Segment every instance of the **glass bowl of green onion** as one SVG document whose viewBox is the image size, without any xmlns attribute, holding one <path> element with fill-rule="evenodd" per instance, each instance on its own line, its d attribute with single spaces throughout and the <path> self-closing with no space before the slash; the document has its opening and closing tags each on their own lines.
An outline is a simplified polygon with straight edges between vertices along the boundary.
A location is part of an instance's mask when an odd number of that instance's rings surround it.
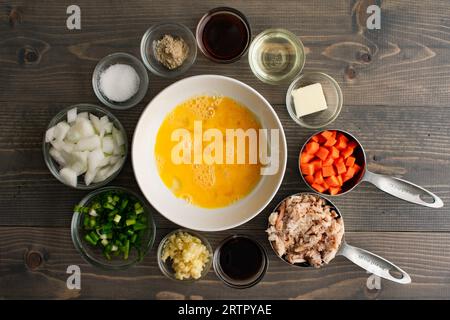
<svg viewBox="0 0 450 320">
<path fill-rule="evenodd" d="M 73 243 L 84 259 L 94 266 L 106 269 L 120 270 L 128 268 L 143 260 L 144 257 L 152 247 L 155 239 L 156 229 L 149 204 L 139 195 L 125 188 L 113 186 L 109 186 L 91 192 L 75 206 L 71 226 L 71 232 Z"/>
</svg>

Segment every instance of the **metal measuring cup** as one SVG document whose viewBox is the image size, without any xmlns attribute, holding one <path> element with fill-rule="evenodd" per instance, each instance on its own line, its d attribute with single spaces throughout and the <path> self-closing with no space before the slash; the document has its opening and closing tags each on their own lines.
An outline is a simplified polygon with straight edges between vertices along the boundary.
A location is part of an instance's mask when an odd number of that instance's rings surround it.
<svg viewBox="0 0 450 320">
<path fill-rule="evenodd" d="M 345 240 L 345 232 L 338 250 L 335 256 L 343 256 L 355 264 L 371 273 L 388 280 L 402 284 L 407 284 L 411 283 L 411 278 L 405 271 L 389 261 L 381 257 L 366 250 L 347 244 Z M 309 195 L 316 196 L 322 199 L 328 205 L 334 209 L 338 216 L 338 219 L 342 219 L 342 223 L 345 231 L 345 224 L 339 209 L 328 199 L 317 194 L 313 194 L 305 192 L 302 193 L 298 193 L 285 198 L 278 204 L 273 212 L 278 211 L 281 204 L 287 199 L 292 196 Z M 314 268 L 307 262 L 292 264 L 287 261 L 281 256 L 279 256 L 273 245 L 273 241 L 269 241 L 272 248 L 276 255 L 283 261 L 292 266 Z"/>
<path fill-rule="evenodd" d="M 363 181 L 366 181 L 371 183 L 381 190 L 391 195 L 406 201 L 416 204 L 433 208 L 440 208 L 444 205 L 442 200 L 437 196 L 431 192 L 417 185 L 405 180 L 398 178 L 381 174 L 373 173 L 367 169 L 367 161 L 366 154 L 361 144 L 357 138 L 351 134 L 345 131 L 336 129 L 330 129 L 327 131 L 336 131 L 347 136 L 350 140 L 354 140 L 357 144 L 354 153 L 356 159 L 356 163 L 361 166 L 361 170 L 351 179 L 345 182 L 342 188 L 342 192 L 332 196 L 337 196 L 342 195 L 352 190 Z M 315 192 L 323 195 L 330 196 L 329 194 L 321 193 L 311 187 L 311 185 L 305 180 L 304 175 L 300 172 L 303 180 L 307 186 Z M 324 131 L 321 131 L 314 134 L 306 141 L 301 149 L 300 153 L 300 157 L 305 148 L 307 143 L 310 142 L 312 137 Z"/>
</svg>

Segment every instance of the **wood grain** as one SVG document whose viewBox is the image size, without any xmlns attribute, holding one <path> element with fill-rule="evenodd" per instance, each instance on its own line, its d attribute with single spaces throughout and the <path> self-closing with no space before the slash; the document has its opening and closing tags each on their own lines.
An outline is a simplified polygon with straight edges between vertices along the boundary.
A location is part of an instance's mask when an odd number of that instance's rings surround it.
<svg viewBox="0 0 450 320">
<path fill-rule="evenodd" d="M 450 32 L 449 0 L 424 1 L 390 0 L 226 1 L 137 0 L 124 2 L 77 0 L 82 12 L 82 31 L 70 31 L 65 27 L 66 9 L 73 1 L 44 1 L 6 0 L 0 2 L 0 244 L 0 299 L 22 298 L 81 299 L 110 298 L 173 299 L 241 298 L 296 299 L 419 299 L 448 299 L 450 295 L 450 252 L 450 225 L 448 205 L 450 201 Z M 49 120 L 61 109 L 72 104 L 86 102 L 99 104 L 91 87 L 92 72 L 98 60 L 109 53 L 124 51 L 139 56 L 139 41 L 146 29 L 156 22 L 175 21 L 184 23 L 193 31 L 202 14 L 212 8 L 224 4 L 237 8 L 247 14 L 254 36 L 268 27 L 285 27 L 298 35 L 305 45 L 306 57 L 305 71 L 319 70 L 328 73 L 339 82 L 345 98 L 342 114 L 330 127 L 348 130 L 358 137 L 366 150 L 370 170 L 407 179 L 429 189 L 441 197 L 446 205 L 443 209 L 435 210 L 412 205 L 389 196 L 367 184 L 362 184 L 350 193 L 334 200 L 345 218 L 348 242 L 388 258 L 411 274 L 414 283 L 405 287 L 382 280 L 382 290 L 372 291 L 366 288 L 367 273 L 340 257 L 321 270 L 297 270 L 277 259 L 270 250 L 263 231 L 270 211 L 284 196 L 308 189 L 300 180 L 297 165 L 298 151 L 312 131 L 302 129 L 291 120 L 284 106 L 287 85 L 274 86 L 263 84 L 254 77 L 245 58 L 231 65 L 216 65 L 199 54 L 194 66 L 182 77 L 170 80 L 150 75 L 149 91 L 141 103 L 126 112 L 115 112 L 130 136 L 145 105 L 160 91 L 174 81 L 191 75 L 214 73 L 233 77 L 251 85 L 267 98 L 281 119 L 288 141 L 288 166 L 280 191 L 266 209 L 251 221 L 231 231 L 205 234 L 214 246 L 231 232 L 252 235 L 264 244 L 270 255 L 270 268 L 263 282 L 251 289 L 238 291 L 225 287 L 211 271 L 206 279 L 188 287 L 163 278 L 157 267 L 154 247 L 141 265 L 122 272 L 107 272 L 96 269 L 85 263 L 73 247 L 69 230 L 72 208 L 86 193 L 64 187 L 48 172 L 42 157 L 42 137 Z M 82 272 L 82 291 L 66 289 L 66 269 L 69 264 L 80 264 Z M 366 30 L 367 6 L 376 3 L 382 7 L 382 30 Z M 129 159 L 125 168 L 113 183 L 138 191 Z M 154 211 L 157 228 L 157 241 L 176 226 Z"/>
<path fill-rule="evenodd" d="M 425 234 L 421 233 L 357 232 L 348 232 L 345 237 L 349 243 L 359 246 L 385 257 L 403 268 L 412 276 L 412 284 L 404 286 L 381 280 L 381 290 L 369 290 L 366 286 L 368 274 L 342 257 L 337 258 L 327 266 L 320 269 L 306 269 L 289 266 L 274 255 L 263 233 L 247 233 L 262 243 L 269 254 L 269 269 L 263 281 L 259 285 L 247 290 L 237 290 L 229 288 L 222 284 L 211 270 L 205 279 L 188 286 L 174 282 L 164 277 L 158 269 L 155 256 L 155 249 L 161 238 L 170 230 L 164 229 L 158 230 L 156 244 L 141 264 L 125 271 L 113 272 L 96 269 L 84 262 L 73 246 L 68 228 L 48 228 L 0 227 L 0 288 L 11 288 L 0 290 L 0 298 L 31 298 L 36 297 L 54 299 L 82 298 L 129 299 L 137 298 L 142 299 L 185 299 L 200 298 L 237 299 L 250 297 L 272 299 L 334 299 L 338 298 L 367 299 L 382 299 L 393 298 L 410 299 L 421 298 L 434 299 L 447 297 L 450 293 L 449 279 L 450 271 L 447 266 L 450 262 L 450 254 L 447 249 L 450 244 L 450 235 L 446 233 Z M 81 272 L 81 290 L 70 290 L 66 289 L 67 267 L 73 264 L 80 266 Z M 214 247 L 225 237 L 234 231 L 211 233 L 206 235 Z M 31 254 L 41 255 L 42 263 L 31 268 L 28 262 Z"/>
<path fill-rule="evenodd" d="M 345 106 L 339 118 L 332 126 L 350 131 L 358 137 L 366 150 L 370 169 L 376 172 L 402 177 L 430 189 L 443 199 L 444 203 L 450 203 L 450 172 L 446 169 L 450 163 L 450 108 L 401 107 L 389 108 L 382 106 Z M 70 223 L 72 208 L 87 192 L 76 191 L 61 185 L 50 173 L 46 167 L 42 155 L 42 136 L 51 117 L 66 105 L 56 104 L 28 103 L 26 107 L 17 102 L 4 104 L 3 112 L 0 118 L 4 124 L 0 129 L 0 159 L 2 183 L 0 187 L 0 225 L 57 226 L 66 226 Z M 387 195 L 370 185 L 364 183 L 349 194 L 336 198 L 335 202 L 345 216 L 350 231 L 450 231 L 449 213 L 447 208 L 435 210 L 409 204 Z M 302 145 L 312 132 L 301 128 L 289 117 L 284 105 L 273 106 L 282 121 L 288 144 L 288 165 L 283 184 L 278 194 L 264 212 L 241 228 L 261 229 L 265 226 L 267 213 L 285 196 L 308 189 L 301 181 L 297 167 L 298 153 Z M 131 137 L 141 109 L 137 107 L 128 111 L 116 113 Z M 126 186 L 138 191 L 129 159 L 127 165 L 113 184 Z M 155 212 L 156 221 L 160 227 L 173 227 L 171 223 Z M 50 199 L 53 205 L 48 205 Z"/>
<path fill-rule="evenodd" d="M 342 86 L 345 104 L 354 105 L 425 106 L 448 105 L 450 94 L 449 22 L 447 14 L 450 9 L 450 2 L 438 1 L 432 6 L 422 1 L 382 1 L 383 21 L 381 30 L 366 30 L 362 23 L 357 17 L 364 16 L 368 1 L 302 1 L 266 2 L 262 6 L 258 0 L 226 2 L 247 14 L 255 35 L 267 27 L 283 27 L 289 29 L 299 36 L 305 45 L 307 53 L 305 71 L 318 70 L 331 74 Z M 68 31 L 65 25 L 65 9 L 71 2 L 59 0 L 57 4 L 44 5 L 39 2 L 7 1 L 0 10 L 9 14 L 0 17 L 0 22 L 4 27 L 0 29 L 0 75 L 3 80 L 0 84 L 0 101 L 51 101 L 76 103 L 83 99 L 95 100 L 90 86 L 92 71 L 100 58 L 112 52 L 125 51 L 139 56 L 139 43 L 144 31 L 154 23 L 169 20 L 184 23 L 193 30 L 202 14 L 217 5 L 223 5 L 223 1 L 184 1 L 181 7 L 178 1 L 152 1 L 151 5 L 146 1 L 129 1 L 125 6 L 117 4 L 105 6 L 106 2 L 81 0 L 76 3 L 82 8 L 82 31 Z M 269 86 L 259 82 L 251 73 L 246 58 L 230 66 L 213 64 L 199 54 L 197 62 L 185 76 L 206 73 L 217 73 L 234 77 L 251 85 L 261 92 L 274 104 L 283 104 L 286 87 Z M 151 76 L 149 92 L 142 105 L 172 81 Z M 12 28 L 8 18 L 15 7 L 20 13 L 20 18 Z M 26 58 L 30 51 L 32 59 Z"/>
</svg>

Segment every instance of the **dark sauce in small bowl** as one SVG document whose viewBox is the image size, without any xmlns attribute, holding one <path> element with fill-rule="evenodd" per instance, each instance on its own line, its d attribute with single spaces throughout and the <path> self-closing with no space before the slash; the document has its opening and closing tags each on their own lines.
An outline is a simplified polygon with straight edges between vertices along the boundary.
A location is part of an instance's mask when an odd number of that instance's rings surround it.
<svg viewBox="0 0 450 320">
<path fill-rule="evenodd" d="M 238 235 L 234 235 L 224 240 L 215 251 L 213 265 L 218 277 L 226 284 L 231 287 L 238 288 L 247 288 L 256 284 L 264 277 L 268 264 L 267 256 L 263 247 L 257 242 L 246 236 Z"/>
<path fill-rule="evenodd" d="M 216 62 L 223 63 L 230 63 L 239 59 L 248 49 L 251 37 L 251 33 L 249 24 L 244 15 L 236 9 L 224 7 L 212 9 L 202 17 L 197 26 L 196 34 L 198 45 L 203 54 L 210 59 Z"/>
</svg>

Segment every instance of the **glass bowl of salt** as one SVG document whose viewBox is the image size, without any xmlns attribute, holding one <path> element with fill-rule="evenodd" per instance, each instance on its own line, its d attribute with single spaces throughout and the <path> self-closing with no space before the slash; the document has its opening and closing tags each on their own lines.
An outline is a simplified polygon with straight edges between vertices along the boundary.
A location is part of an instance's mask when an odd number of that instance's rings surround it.
<svg viewBox="0 0 450 320">
<path fill-rule="evenodd" d="M 146 68 L 139 59 L 130 54 L 118 52 L 108 55 L 99 61 L 94 70 L 92 79 L 92 83 L 94 91 L 99 100 L 105 105 L 111 108 L 121 110 L 127 109 L 132 107 L 139 103 L 144 97 L 148 89 L 149 80 Z"/>
</svg>

